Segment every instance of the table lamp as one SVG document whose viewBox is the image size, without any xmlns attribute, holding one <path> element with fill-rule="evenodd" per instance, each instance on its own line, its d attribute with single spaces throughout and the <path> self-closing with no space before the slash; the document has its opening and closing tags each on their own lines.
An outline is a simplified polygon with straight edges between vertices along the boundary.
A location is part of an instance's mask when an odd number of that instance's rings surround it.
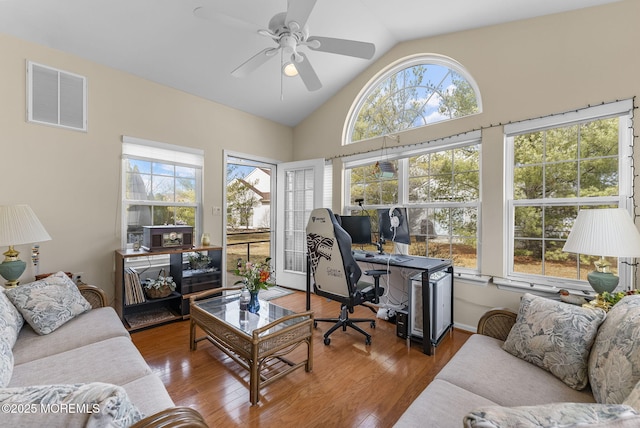
<svg viewBox="0 0 640 428">
<path fill-rule="evenodd" d="M 0 246 L 9 246 L 8 251 L 4 252 L 5 259 L 0 265 L 0 275 L 6 280 L 5 287 L 15 287 L 19 283 L 18 279 L 26 269 L 26 263 L 18 258 L 19 252 L 14 249 L 14 245 L 30 244 L 45 241 L 51 240 L 51 238 L 38 219 L 32 210 L 28 205 L 13 205 L 11 206 L 0 206 Z"/>
<path fill-rule="evenodd" d="M 588 282 L 597 293 L 612 292 L 618 286 L 619 278 L 609 271 L 610 264 L 606 261 L 605 257 L 633 258 L 640 257 L 640 234 L 628 212 L 619 208 L 612 209 L 592 209 L 580 210 L 576 220 L 563 248 L 563 251 L 579 254 L 601 256 L 595 263 L 596 269 L 587 275 Z"/>
</svg>

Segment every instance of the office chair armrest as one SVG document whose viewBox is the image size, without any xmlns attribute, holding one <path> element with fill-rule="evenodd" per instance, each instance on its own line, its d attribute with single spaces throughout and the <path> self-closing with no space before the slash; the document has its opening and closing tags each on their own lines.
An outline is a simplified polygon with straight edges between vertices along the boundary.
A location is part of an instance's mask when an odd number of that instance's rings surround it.
<svg viewBox="0 0 640 428">
<path fill-rule="evenodd" d="M 381 294 L 380 291 L 380 286 L 379 282 L 380 276 L 389 274 L 386 269 L 371 269 L 373 270 L 368 270 L 363 273 L 368 276 L 372 276 L 374 279 L 375 295 L 371 303 L 378 304 L 379 302 L 379 298 Z"/>
<path fill-rule="evenodd" d="M 374 277 L 388 274 L 388 271 L 385 269 L 374 269 L 372 270 L 368 270 L 363 273 L 368 276 L 372 276 Z"/>
</svg>

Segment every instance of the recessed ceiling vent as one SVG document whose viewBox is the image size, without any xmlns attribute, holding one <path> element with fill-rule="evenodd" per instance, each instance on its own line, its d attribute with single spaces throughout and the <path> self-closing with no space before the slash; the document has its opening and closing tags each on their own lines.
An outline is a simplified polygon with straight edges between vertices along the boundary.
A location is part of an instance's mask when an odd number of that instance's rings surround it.
<svg viewBox="0 0 640 428">
<path fill-rule="evenodd" d="M 27 121 L 32 122 L 46 124 L 82 131 L 87 131 L 86 96 L 86 78 L 82 76 L 31 62 L 27 63 Z"/>
</svg>

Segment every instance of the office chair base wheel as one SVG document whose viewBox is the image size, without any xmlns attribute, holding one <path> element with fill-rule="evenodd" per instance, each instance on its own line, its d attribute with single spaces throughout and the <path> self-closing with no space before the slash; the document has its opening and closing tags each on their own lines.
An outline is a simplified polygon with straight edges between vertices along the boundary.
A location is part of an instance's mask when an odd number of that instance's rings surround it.
<svg viewBox="0 0 640 428">
<path fill-rule="evenodd" d="M 365 345 L 371 345 L 371 339 L 372 338 L 369 337 L 365 338 Z"/>
<path fill-rule="evenodd" d="M 317 328 L 318 324 L 315 320 L 314 322 L 313 325 L 314 323 L 314 328 Z"/>
<path fill-rule="evenodd" d="M 373 321 L 370 323 L 370 327 L 375 329 L 376 325 L 376 323 L 377 322 Z"/>
<path fill-rule="evenodd" d="M 325 345 L 329 345 L 331 341 L 330 338 L 326 337 L 328 338 L 324 338 L 324 343 Z"/>
</svg>

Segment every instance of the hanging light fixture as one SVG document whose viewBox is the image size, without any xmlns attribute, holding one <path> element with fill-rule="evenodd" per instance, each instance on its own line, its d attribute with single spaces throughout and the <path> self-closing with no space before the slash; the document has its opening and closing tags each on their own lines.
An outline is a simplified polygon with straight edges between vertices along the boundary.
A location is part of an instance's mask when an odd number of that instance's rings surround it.
<svg viewBox="0 0 640 428">
<path fill-rule="evenodd" d="M 383 138 L 382 155 L 385 159 L 380 160 L 376 162 L 375 167 L 375 174 L 376 178 L 381 179 L 392 179 L 397 178 L 397 172 L 394 164 L 389 159 L 386 146 L 386 140 L 387 136 L 385 135 Z M 395 136 L 396 141 L 399 141 L 399 136 Z"/>
</svg>

